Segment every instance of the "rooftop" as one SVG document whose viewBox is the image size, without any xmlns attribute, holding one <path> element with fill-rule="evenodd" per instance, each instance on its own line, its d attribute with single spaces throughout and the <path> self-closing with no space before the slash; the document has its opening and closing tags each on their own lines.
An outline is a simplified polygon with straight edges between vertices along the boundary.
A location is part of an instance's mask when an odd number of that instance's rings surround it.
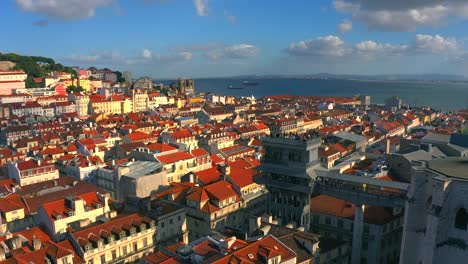
<svg viewBox="0 0 468 264">
<path fill-rule="evenodd" d="M 139 178 L 147 175 L 155 173 L 164 166 L 160 163 L 151 161 L 135 161 L 133 162 L 129 162 L 125 164 L 121 165 L 121 166 L 125 167 L 129 167 L 129 172 L 125 174 L 123 174 L 127 177 L 135 178 Z"/>
<path fill-rule="evenodd" d="M 461 179 L 468 180 L 468 158 L 462 158 L 456 157 L 458 158 L 453 158 L 435 159 L 428 162 L 428 168 L 436 172 L 448 177 L 460 178 Z"/>
</svg>

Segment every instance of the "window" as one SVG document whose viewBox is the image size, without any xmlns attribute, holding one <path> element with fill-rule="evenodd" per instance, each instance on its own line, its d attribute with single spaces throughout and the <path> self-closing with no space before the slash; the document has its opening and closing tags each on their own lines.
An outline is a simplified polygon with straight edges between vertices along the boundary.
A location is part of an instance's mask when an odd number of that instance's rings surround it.
<svg viewBox="0 0 468 264">
<path fill-rule="evenodd" d="M 181 220 L 181 216 L 179 214 L 178 219 L 179 223 Z"/>
<path fill-rule="evenodd" d="M 173 224 L 173 219 L 171 217 L 169 220 L 169 224 Z"/>
<path fill-rule="evenodd" d="M 92 245 L 88 243 L 88 244 L 85 245 L 85 251 L 89 251 L 92 250 Z"/>
<path fill-rule="evenodd" d="M 164 228 L 165 227 L 165 223 L 163 222 L 161 222 L 161 228 Z"/>
<path fill-rule="evenodd" d="M 116 252 L 114 249 L 112 252 L 112 258 L 114 261 L 117 257 Z"/>
<path fill-rule="evenodd" d="M 338 226 L 339 228 L 343 228 L 343 220 L 338 220 Z"/>
<path fill-rule="evenodd" d="M 455 221 L 455 228 L 463 230 L 465 230 L 467 229 L 468 219 L 468 215 L 465 209 L 464 208 L 460 208 L 457 212 L 456 214 Z"/>
<path fill-rule="evenodd" d="M 148 239 L 147 238 L 143 238 L 143 245 L 145 248 L 148 244 Z"/>
<path fill-rule="evenodd" d="M 127 255 L 127 246 L 126 245 L 122 247 L 122 249 L 123 255 Z"/>
<path fill-rule="evenodd" d="M 330 225 L 331 224 L 331 220 L 330 217 L 326 217 L 325 221 L 327 225 Z"/>
<path fill-rule="evenodd" d="M 102 255 L 100 256 L 101 264 L 103 263 L 106 263 L 105 256 L 106 255 Z"/>
<path fill-rule="evenodd" d="M 362 248 L 363 250 L 367 250 L 368 248 L 368 242 L 367 241 L 363 241 L 362 244 Z"/>
<path fill-rule="evenodd" d="M 316 215 L 315 216 L 314 214 L 313 219 L 314 224 L 319 224 L 319 222 L 320 216 Z"/>
<path fill-rule="evenodd" d="M 365 234 L 369 234 L 370 229 L 368 225 L 365 225 L 364 228 L 364 232 Z"/>
<path fill-rule="evenodd" d="M 136 242 L 134 243 L 133 244 L 133 250 L 135 253 L 138 249 L 138 246 Z"/>
<path fill-rule="evenodd" d="M 68 264 L 69 262 L 68 261 L 68 257 L 66 257 L 62 259 L 62 264 Z"/>
<path fill-rule="evenodd" d="M 136 228 L 134 227 L 133 226 L 130 230 L 130 235 L 134 235 L 136 232 Z"/>
<path fill-rule="evenodd" d="M 125 231 L 121 231 L 119 237 L 120 235 L 120 239 L 125 238 L 126 234 Z"/>
</svg>

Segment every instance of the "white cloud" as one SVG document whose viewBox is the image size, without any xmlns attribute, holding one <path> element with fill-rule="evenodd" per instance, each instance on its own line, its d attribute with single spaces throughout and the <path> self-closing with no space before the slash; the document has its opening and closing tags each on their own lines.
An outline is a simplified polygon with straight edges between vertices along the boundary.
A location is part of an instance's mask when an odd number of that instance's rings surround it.
<svg viewBox="0 0 468 264">
<path fill-rule="evenodd" d="M 208 43 L 206 44 L 199 44 L 180 46 L 173 47 L 169 50 L 176 52 L 185 52 L 198 53 L 210 60 L 215 61 L 223 59 L 247 59 L 255 56 L 259 53 L 260 49 L 256 46 L 252 44 L 244 43 L 239 44 L 227 45 L 220 43 Z"/>
<path fill-rule="evenodd" d="M 235 24 L 237 21 L 237 17 L 233 15 L 227 15 L 228 22 L 229 21 L 231 24 Z"/>
<path fill-rule="evenodd" d="M 339 25 L 338 23 L 337 30 L 342 34 L 343 34 L 351 30 L 352 30 L 352 26 L 353 26 L 351 21 L 349 20 L 343 20 Z"/>
<path fill-rule="evenodd" d="M 464 19 L 468 19 L 468 1 L 464 0 L 367 0 L 334 0 L 334 6 L 337 11 L 351 14 L 354 19 L 359 21 L 366 25 L 371 30 L 398 31 L 412 31 L 421 26 L 440 26 L 455 18 Z"/>
<path fill-rule="evenodd" d="M 146 49 L 144 49 L 142 53 L 142 57 L 146 59 L 148 59 L 152 58 L 152 52 L 150 50 Z"/>
<path fill-rule="evenodd" d="M 224 53 L 226 57 L 231 58 L 248 58 L 256 56 L 259 50 L 256 46 L 249 44 L 238 44 L 236 45 L 228 46 L 224 48 Z"/>
<path fill-rule="evenodd" d="M 399 44 L 381 43 L 371 40 L 361 41 L 353 46 L 349 45 L 336 36 L 331 36 L 319 37 L 315 39 L 291 43 L 286 51 L 291 55 L 301 57 L 314 56 L 318 56 L 326 58 L 354 56 L 362 56 L 366 58 L 372 58 L 395 55 L 404 55 L 408 56 L 426 54 L 445 54 L 451 56 L 465 52 L 457 39 L 453 38 L 445 38 L 439 35 L 425 35 L 417 34 L 409 44 Z"/>
<path fill-rule="evenodd" d="M 197 14 L 199 16 L 207 16 L 208 14 L 207 9 L 208 1 L 210 0 L 193 0 L 193 2 L 196 8 Z"/>
<path fill-rule="evenodd" d="M 461 46 L 459 42 L 454 38 L 445 38 L 439 35 L 425 35 L 417 34 L 413 43 L 413 50 L 416 52 L 443 53 L 441 52 L 456 52 L 461 50 Z"/>
<path fill-rule="evenodd" d="M 50 17 L 57 18 L 65 20 L 69 20 L 86 18 L 94 16 L 96 8 L 112 5 L 113 0 L 15 0 L 18 7 L 22 10 L 26 12 L 30 12 L 35 13 L 44 14 Z"/>
<path fill-rule="evenodd" d="M 155 60 L 158 62 L 170 63 L 179 62 L 183 62 L 190 61 L 192 58 L 192 53 L 190 52 L 179 52 L 175 53 L 160 53 L 155 55 Z"/>
<path fill-rule="evenodd" d="M 294 43 L 290 44 L 287 50 L 291 55 L 300 56 L 307 56 L 309 55 L 316 56 L 341 57 L 346 55 L 351 52 L 350 48 L 345 44 L 346 43 L 337 36 L 329 35 L 330 36 L 319 37 L 315 39 L 307 40 Z"/>
<path fill-rule="evenodd" d="M 115 63 L 119 63 L 123 61 L 124 61 L 124 59 L 119 52 L 111 50 L 102 50 L 100 51 L 95 51 L 87 55 L 72 55 L 63 59 L 67 61 L 67 62 L 76 63 L 81 63 L 85 64 L 90 63 L 94 63 L 98 65 L 102 64 Z"/>
</svg>

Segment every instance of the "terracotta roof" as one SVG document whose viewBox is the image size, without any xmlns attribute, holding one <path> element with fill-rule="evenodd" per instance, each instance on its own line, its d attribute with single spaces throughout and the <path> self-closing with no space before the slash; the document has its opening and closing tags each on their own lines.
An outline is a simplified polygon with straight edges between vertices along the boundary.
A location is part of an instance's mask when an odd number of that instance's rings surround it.
<svg viewBox="0 0 468 264">
<path fill-rule="evenodd" d="M 222 180 L 224 181 L 219 181 L 208 185 L 204 187 L 210 196 L 211 197 L 219 201 L 227 199 L 231 197 L 236 197 L 236 200 L 240 200 L 237 194 L 232 187 L 232 186 L 229 182 Z"/>
<path fill-rule="evenodd" d="M 61 215 L 62 218 L 68 218 L 68 212 L 73 209 L 66 207 L 66 198 L 64 198 L 59 200 L 43 204 L 42 206 L 50 219 L 55 220 L 58 215 Z M 99 204 L 103 207 L 102 203 L 95 192 L 90 192 L 77 195 L 72 198 L 75 200 L 79 199 L 84 200 L 85 205 L 89 206 L 93 209 L 95 209 L 97 204 Z"/>
<path fill-rule="evenodd" d="M 150 151 L 157 152 L 164 152 L 174 150 L 178 149 L 177 148 L 172 146 L 168 144 L 162 143 L 151 143 L 146 146 Z"/>
<path fill-rule="evenodd" d="M 353 219 L 354 217 L 355 205 L 351 203 L 330 196 L 324 195 L 319 195 L 312 198 L 311 201 L 311 211 L 335 216 L 341 218 Z M 366 206 L 364 210 L 364 222 L 371 224 L 375 224 L 380 225 L 387 223 L 392 220 L 402 215 L 393 215 L 391 209 L 387 209 L 383 207 L 373 206 Z"/>
<path fill-rule="evenodd" d="M 31 158 L 30 160 L 24 161 L 20 161 L 16 163 L 18 169 L 21 171 L 40 168 L 51 166 L 53 166 L 56 170 L 55 165 L 43 161 L 39 164 L 33 160 Z"/>
<path fill-rule="evenodd" d="M 197 157 L 201 156 L 205 156 L 210 154 L 205 150 L 201 148 L 196 148 L 192 150 L 191 149 L 191 154 Z"/>
<path fill-rule="evenodd" d="M 136 131 L 127 135 L 128 138 L 133 141 L 140 140 L 155 138 L 151 135 L 140 131 Z"/>
<path fill-rule="evenodd" d="M 281 256 L 281 262 L 285 262 L 292 259 L 296 258 L 296 253 L 287 247 L 277 239 L 271 235 L 269 235 L 244 247 L 238 250 L 234 251 L 218 260 L 211 261 L 212 264 L 224 264 L 241 263 L 249 264 L 258 263 L 264 263 L 265 258 L 270 259 L 277 256 Z"/>
<path fill-rule="evenodd" d="M 197 179 L 202 182 L 204 185 L 209 184 L 215 182 L 219 180 L 222 174 L 218 171 L 216 167 L 213 167 L 208 169 L 196 172 L 195 171 L 195 175 L 199 178 Z"/>
<path fill-rule="evenodd" d="M 255 169 L 255 165 L 243 159 L 237 159 L 236 161 L 232 162 L 229 163 L 230 169 L 230 173 L 228 176 L 236 185 L 242 188 L 243 187 L 250 185 L 254 183 L 254 176 L 258 173 Z"/>
<path fill-rule="evenodd" d="M 133 214 L 127 215 L 116 218 L 104 223 L 97 223 L 93 225 L 79 230 L 72 233 L 72 235 L 81 246 L 85 245 L 93 240 L 96 240 L 100 238 L 104 235 L 114 233 L 117 231 L 125 230 L 131 228 L 132 226 L 139 227 L 143 222 L 148 224 L 154 220 L 144 216 L 137 213 Z"/>
<path fill-rule="evenodd" d="M 185 160 L 194 158 L 195 157 L 191 154 L 187 152 L 175 152 L 177 153 L 172 153 L 164 155 L 158 156 L 157 157 L 158 160 L 162 163 L 168 164 L 176 162 L 181 160 Z"/>
</svg>

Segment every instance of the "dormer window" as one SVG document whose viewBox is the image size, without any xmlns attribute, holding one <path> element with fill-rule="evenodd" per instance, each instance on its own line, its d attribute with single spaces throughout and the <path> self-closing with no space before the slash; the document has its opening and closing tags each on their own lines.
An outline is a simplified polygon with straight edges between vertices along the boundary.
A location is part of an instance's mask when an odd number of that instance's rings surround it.
<svg viewBox="0 0 468 264">
<path fill-rule="evenodd" d="M 136 232 L 136 228 L 134 227 L 133 226 L 130 230 L 130 235 L 134 235 Z"/>
<path fill-rule="evenodd" d="M 98 245 L 98 247 L 101 247 L 105 244 L 104 243 L 103 239 L 99 239 L 97 243 Z"/>
<path fill-rule="evenodd" d="M 101 204 L 97 203 L 99 204 L 96 204 L 96 208 L 98 209 L 101 208 Z"/>
<path fill-rule="evenodd" d="M 87 212 L 90 211 L 90 206 L 86 205 L 85 208 L 86 213 Z"/>
<path fill-rule="evenodd" d="M 155 222 L 153 219 L 150 223 L 150 227 L 154 227 L 155 226 Z"/>
<path fill-rule="evenodd" d="M 70 217 L 74 215 L 74 211 L 72 210 L 70 211 L 66 214 Z"/>
<path fill-rule="evenodd" d="M 85 245 L 85 251 L 91 251 L 93 249 L 92 244 L 89 243 Z"/>
<path fill-rule="evenodd" d="M 56 220 L 61 220 L 62 219 L 62 215 L 59 214 L 55 216 Z"/>
<path fill-rule="evenodd" d="M 143 222 L 140 226 L 140 231 L 142 231 L 146 230 L 146 226 Z"/>
<path fill-rule="evenodd" d="M 126 234 L 125 231 L 121 231 L 119 237 L 120 235 L 120 239 L 125 238 Z"/>
</svg>

